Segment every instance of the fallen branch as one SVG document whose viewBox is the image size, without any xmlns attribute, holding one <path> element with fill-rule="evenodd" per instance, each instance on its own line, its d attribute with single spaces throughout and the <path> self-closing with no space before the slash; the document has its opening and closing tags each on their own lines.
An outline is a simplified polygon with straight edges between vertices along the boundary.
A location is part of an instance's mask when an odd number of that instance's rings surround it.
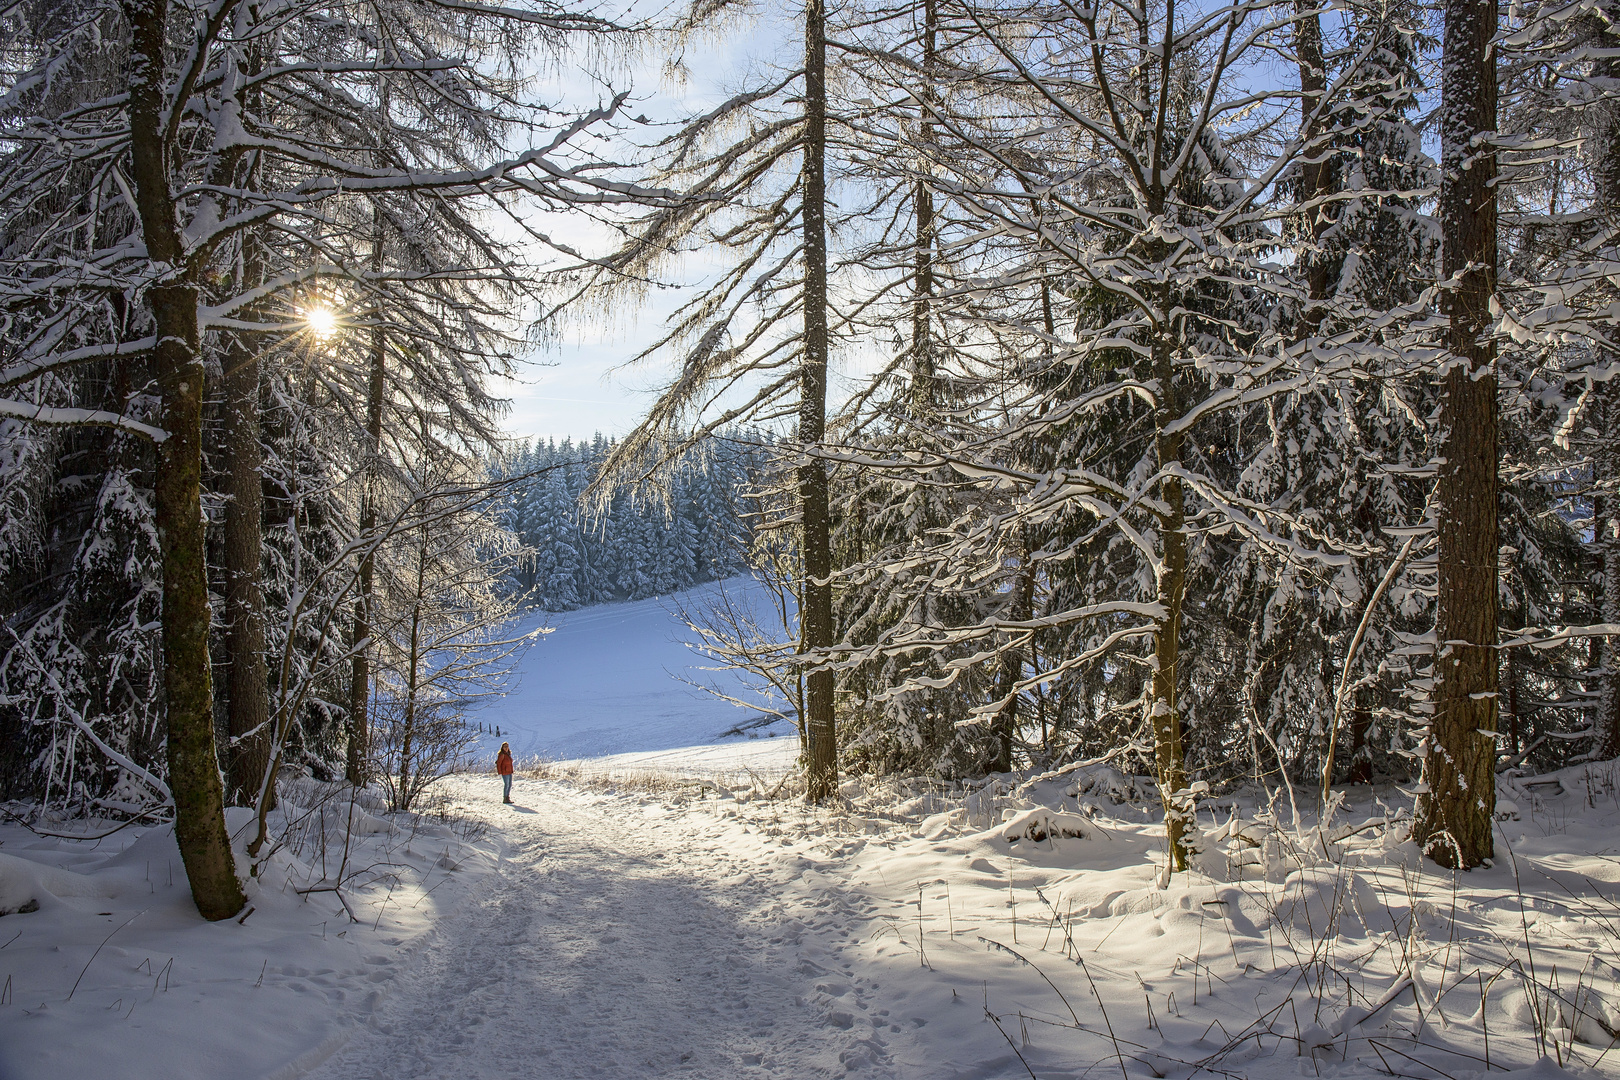
<svg viewBox="0 0 1620 1080">
<path fill-rule="evenodd" d="M 355 915 L 347 900 L 342 893 L 339 887 L 335 885 L 326 885 L 304 889 L 294 890 L 297 894 L 306 897 L 315 893 L 332 893 L 338 898 L 345 911 L 349 916 L 352 923 L 358 924 L 360 921 Z"/>
</svg>

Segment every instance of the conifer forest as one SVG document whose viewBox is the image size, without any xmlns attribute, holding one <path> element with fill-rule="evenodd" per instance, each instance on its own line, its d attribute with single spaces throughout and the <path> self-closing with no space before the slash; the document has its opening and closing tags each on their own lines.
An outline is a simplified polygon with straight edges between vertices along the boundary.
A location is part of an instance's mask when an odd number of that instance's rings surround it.
<svg viewBox="0 0 1620 1080">
<path fill-rule="evenodd" d="M 1351 787 L 1402 793 L 1396 829 L 1430 870 L 1489 869 L 1503 859 L 1503 785 L 1620 758 L 1620 0 L 1092 0 L 799 0 L 616 5 L 574 0 L 0 0 L 0 806 L 34 830 L 170 826 L 196 909 L 208 921 L 240 917 L 284 836 L 279 804 L 316 784 L 380 793 L 391 813 L 425 804 L 428 785 L 495 752 L 480 704 L 501 698 L 527 653 L 551 649 L 546 620 L 745 578 L 765 584 L 769 618 L 677 600 L 710 668 L 743 672 L 793 725 L 794 763 L 778 792 L 823 810 L 886 778 L 959 790 L 1080 767 L 1113 769 L 1154 824 L 1165 881 L 1197 872 L 1213 843 L 1202 809 L 1241 790 L 1279 792 L 1326 823 Z M 513 436 L 507 397 L 563 337 L 614 323 L 639 327 L 615 361 L 655 387 L 616 432 Z M 703 67 L 719 51 L 738 57 L 718 92 Z"/>
</svg>

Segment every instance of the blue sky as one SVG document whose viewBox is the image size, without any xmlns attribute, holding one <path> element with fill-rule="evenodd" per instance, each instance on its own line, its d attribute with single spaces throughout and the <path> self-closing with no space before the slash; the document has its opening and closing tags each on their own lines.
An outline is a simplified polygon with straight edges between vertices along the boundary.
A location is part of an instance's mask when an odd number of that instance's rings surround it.
<svg viewBox="0 0 1620 1080">
<path fill-rule="evenodd" d="M 646 410 L 667 367 L 656 361 L 626 369 L 627 361 L 656 340 L 663 322 L 679 301 L 676 293 L 657 293 L 636 310 L 619 310 L 599 320 L 578 320 L 562 326 L 555 342 L 533 354 L 523 365 L 519 380 L 503 389 L 513 406 L 502 427 L 516 438 L 588 438 L 597 432 L 620 436 L 632 428 Z M 790 63 L 799 45 L 796 26 L 785 25 L 772 5 L 761 5 L 763 13 L 755 20 L 735 20 L 719 31 L 683 44 L 684 79 L 669 78 L 669 57 L 656 48 L 630 61 L 613 81 L 615 89 L 631 88 L 635 96 L 626 113 L 660 119 L 677 117 L 724 99 L 744 81 L 749 68 L 779 53 Z M 587 250 L 602 245 L 607 231 L 575 215 L 541 214 L 545 232 Z M 577 74 L 565 69 L 557 79 L 548 78 L 550 96 L 576 106 L 594 106 L 602 92 L 599 84 L 578 80 Z M 694 281 L 702 269 L 689 264 L 665 275 Z"/>
</svg>

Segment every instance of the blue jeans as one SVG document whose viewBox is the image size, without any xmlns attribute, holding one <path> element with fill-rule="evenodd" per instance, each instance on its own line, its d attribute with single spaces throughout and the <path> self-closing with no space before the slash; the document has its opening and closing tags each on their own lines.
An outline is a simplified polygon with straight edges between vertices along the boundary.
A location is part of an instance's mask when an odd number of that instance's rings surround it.
<svg viewBox="0 0 1620 1080">
<path fill-rule="evenodd" d="M 513 774 L 506 774 L 501 777 L 504 786 L 503 795 L 503 800 L 510 800 L 513 778 Z"/>
</svg>

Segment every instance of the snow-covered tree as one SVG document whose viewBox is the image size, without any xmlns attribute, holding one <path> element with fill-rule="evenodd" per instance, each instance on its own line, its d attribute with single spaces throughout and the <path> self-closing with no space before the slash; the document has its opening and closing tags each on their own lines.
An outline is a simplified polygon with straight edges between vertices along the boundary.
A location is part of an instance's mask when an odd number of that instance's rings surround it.
<svg viewBox="0 0 1620 1080">
<path fill-rule="evenodd" d="M 222 818 L 209 655 L 211 619 L 203 513 L 205 407 L 223 331 L 281 335 L 336 329 L 328 315 L 346 282 L 367 312 L 359 320 L 385 339 L 384 351 L 415 358 L 444 412 L 437 430 L 487 430 L 489 402 L 477 364 L 443 364 L 488 354 L 504 310 L 477 299 L 503 283 L 520 290 L 528 277 L 484 230 L 454 232 L 468 218 L 457 206 L 521 194 L 557 205 L 634 195 L 586 169 L 550 167 L 579 132 L 614 115 L 616 101 L 576 118 L 528 108 L 511 91 L 532 55 L 572 33 L 611 31 L 601 19 L 542 2 L 522 5 L 381 0 L 347 6 L 333 19 L 327 4 L 104 0 L 41 7 L 22 47 L 8 52 L 3 215 L 9 230 L 27 232 L 0 263 L 8 315 L 3 411 L 36 427 L 97 425 L 152 440 L 151 519 L 157 535 L 167 782 L 198 908 L 217 919 L 241 907 Z M 352 233 L 333 230 L 359 203 L 385 217 L 399 209 L 401 231 L 458 250 L 454 273 L 432 256 L 378 258 L 374 232 L 352 245 Z M 259 235 L 265 257 L 250 274 L 242 271 L 243 237 Z M 69 389 L 86 372 L 110 372 L 110 385 L 89 381 L 84 395 Z M 388 349 L 388 336 L 420 338 L 409 351 Z"/>
</svg>

